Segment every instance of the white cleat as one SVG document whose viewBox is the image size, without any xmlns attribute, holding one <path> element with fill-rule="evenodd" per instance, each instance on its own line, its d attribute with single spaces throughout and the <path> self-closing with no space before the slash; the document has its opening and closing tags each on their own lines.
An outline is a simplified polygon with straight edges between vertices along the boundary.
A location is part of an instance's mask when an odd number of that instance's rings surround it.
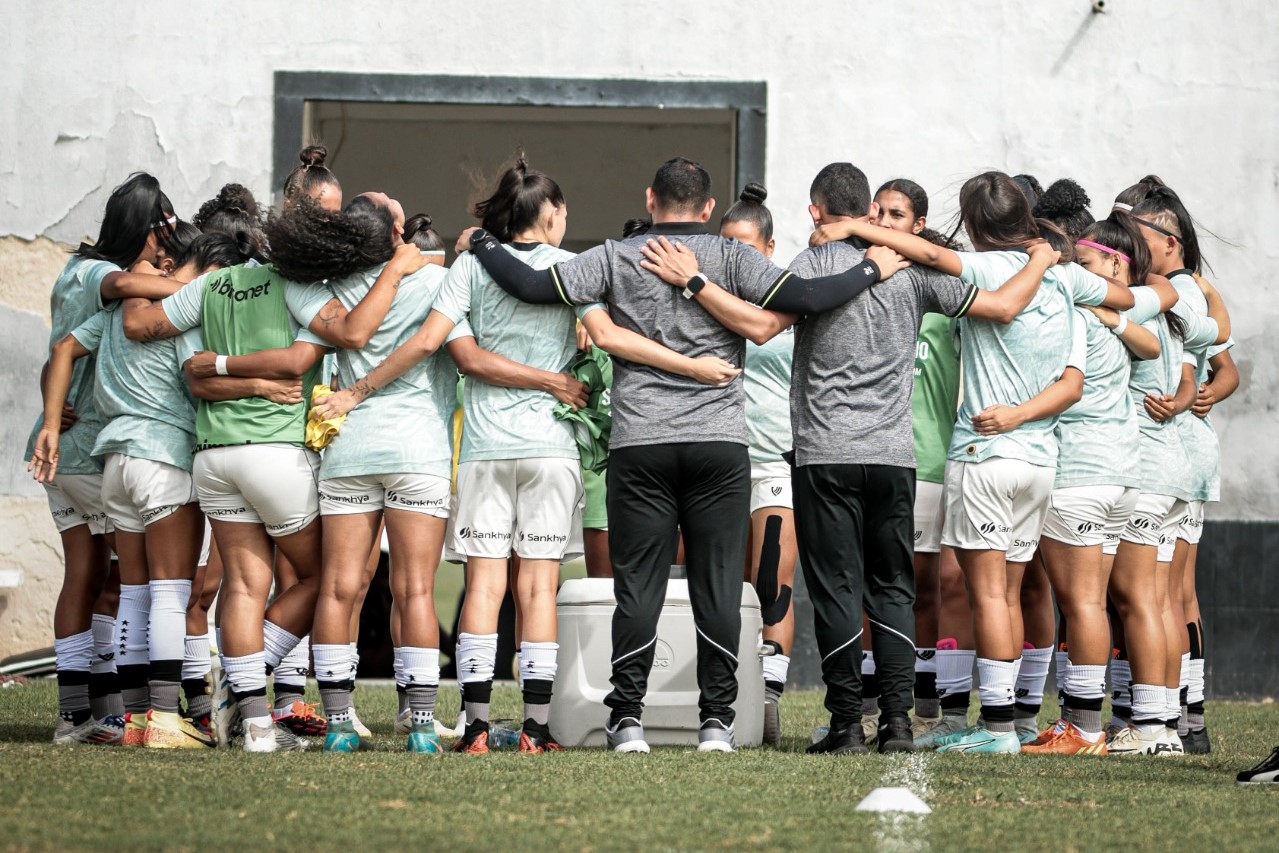
<svg viewBox="0 0 1279 853">
<path fill-rule="evenodd" d="M 357 714 L 353 704 L 350 708 L 350 719 L 353 725 L 355 732 L 363 739 L 372 738 L 372 732 L 362 723 Z"/>
<path fill-rule="evenodd" d="M 81 724 L 76 725 L 67 720 L 60 719 L 52 738 L 52 743 L 56 745 L 92 744 L 108 745 L 121 743 L 123 735 L 123 720 L 119 726 L 115 726 L 112 718 L 108 717 L 101 721 L 90 717 Z"/>
<path fill-rule="evenodd" d="M 1120 731 L 1108 744 L 1108 751 L 1110 755 L 1159 755 L 1172 750 L 1165 739 L 1164 730 L 1151 734 L 1145 734 L 1141 732 L 1134 726 L 1128 726 Z"/>
</svg>

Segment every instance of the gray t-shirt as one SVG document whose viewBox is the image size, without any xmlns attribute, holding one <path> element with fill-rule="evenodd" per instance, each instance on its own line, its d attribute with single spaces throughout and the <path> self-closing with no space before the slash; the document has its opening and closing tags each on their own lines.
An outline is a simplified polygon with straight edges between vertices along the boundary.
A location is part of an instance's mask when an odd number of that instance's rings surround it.
<svg viewBox="0 0 1279 853">
<path fill-rule="evenodd" d="M 930 312 L 958 316 L 968 309 L 976 295 L 973 285 L 917 264 L 891 276 L 832 311 L 810 316 L 797 327 L 790 398 L 796 465 L 831 464 L 878 464 L 915 468 L 911 400 L 916 343 L 923 314 Z M 862 261 L 864 250 L 843 241 L 803 251 L 791 264 L 790 271 L 807 278 L 839 273 Z"/>
<path fill-rule="evenodd" d="M 623 241 L 609 241 L 555 267 L 559 287 L 568 303 L 605 302 L 613 322 L 689 357 L 718 356 L 741 368 L 745 358 L 744 338 L 720 325 L 703 307 L 640 266 L 644 241 L 663 234 L 688 246 L 696 256 L 702 273 L 729 292 L 749 302 L 761 303 L 784 273 L 756 250 L 736 241 L 706 234 L 701 223 L 656 224 L 649 233 Z M 740 377 L 725 387 L 714 387 L 643 365 L 614 358 L 611 447 L 706 441 L 725 441 L 747 445 L 743 387 Z"/>
</svg>

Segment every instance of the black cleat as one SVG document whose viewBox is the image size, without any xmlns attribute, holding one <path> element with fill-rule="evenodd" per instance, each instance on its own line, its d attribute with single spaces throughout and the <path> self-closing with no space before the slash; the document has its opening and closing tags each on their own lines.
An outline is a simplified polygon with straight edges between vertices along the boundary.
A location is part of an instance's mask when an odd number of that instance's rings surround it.
<svg viewBox="0 0 1279 853">
<path fill-rule="evenodd" d="M 821 740 L 806 747 L 806 753 L 813 754 L 830 754 L 834 755 L 855 754 L 868 754 L 869 750 L 864 741 L 864 733 L 859 720 L 842 729 L 831 728 Z"/>
<path fill-rule="evenodd" d="M 1237 782 L 1241 784 L 1274 784 L 1279 782 L 1279 747 L 1276 747 L 1267 758 L 1252 768 L 1237 774 Z"/>
<path fill-rule="evenodd" d="M 883 718 L 879 724 L 877 737 L 879 753 L 908 753 L 914 751 L 914 742 L 910 719 L 906 715 Z"/>
<path fill-rule="evenodd" d="M 1181 738 L 1184 751 L 1187 754 L 1209 754 L 1211 751 L 1211 742 L 1206 727 L 1195 730 L 1191 730 L 1186 737 Z"/>
</svg>

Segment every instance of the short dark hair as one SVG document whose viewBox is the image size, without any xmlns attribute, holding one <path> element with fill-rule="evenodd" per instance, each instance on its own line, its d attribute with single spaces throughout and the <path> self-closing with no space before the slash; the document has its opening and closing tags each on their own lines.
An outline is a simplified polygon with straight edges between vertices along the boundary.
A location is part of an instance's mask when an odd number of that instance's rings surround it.
<svg viewBox="0 0 1279 853">
<path fill-rule="evenodd" d="M 867 215 L 871 200 L 870 187 L 865 173 L 849 162 L 829 164 L 820 171 L 814 179 L 810 188 L 810 200 L 815 204 L 822 204 L 830 215 L 857 217 Z"/>
<path fill-rule="evenodd" d="M 651 185 L 658 206 L 664 210 L 680 211 L 697 210 L 704 206 L 711 198 L 711 180 L 709 175 L 700 164 L 682 157 L 675 157 L 662 164 L 657 171 Z"/>
</svg>

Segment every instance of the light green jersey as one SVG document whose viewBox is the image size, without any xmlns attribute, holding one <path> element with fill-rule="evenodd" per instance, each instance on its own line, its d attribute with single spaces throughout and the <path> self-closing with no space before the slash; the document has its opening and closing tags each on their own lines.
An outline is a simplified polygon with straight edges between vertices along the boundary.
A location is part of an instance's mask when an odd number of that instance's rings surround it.
<svg viewBox="0 0 1279 853">
<path fill-rule="evenodd" d="M 1134 406 L 1128 389 L 1132 359 L 1125 345 L 1090 312 L 1076 307 L 1075 318 L 1084 335 L 1086 348 L 1083 396 L 1061 415 L 1056 429 L 1059 451 L 1055 488 L 1101 485 L 1139 487 L 1141 479 L 1140 471 L 1130 463 L 1139 445 L 1139 431 Z"/>
<path fill-rule="evenodd" d="M 181 367 L 194 352 L 189 334 L 150 342 L 131 341 L 124 335 L 123 314 L 119 302 L 112 302 L 108 309 L 98 313 L 72 332 L 78 341 L 97 357 L 95 405 L 107 423 L 99 434 L 93 452 L 96 457 L 113 453 L 160 462 L 190 471 L 195 443 L 195 401 L 188 391 Z"/>
<path fill-rule="evenodd" d="M 749 456 L 752 466 L 773 465 L 785 465 L 782 455 L 793 447 L 790 413 L 790 397 L 793 355 L 795 342 L 793 328 L 788 328 L 761 346 L 746 342 L 745 368 L 743 372 L 746 422 Z"/>
<path fill-rule="evenodd" d="M 457 368 L 443 347 L 351 410 L 334 441 L 323 451 L 320 479 L 395 473 L 423 473 L 449 478 L 452 458 L 451 426 L 456 397 Z M 349 387 L 373 370 L 416 333 L 431 310 L 447 273 L 441 266 L 430 264 L 402 280 L 384 320 L 363 349 L 338 349 L 335 361 L 341 388 Z M 329 288 L 347 310 L 353 310 L 371 289 L 384 265 L 329 283 Z"/>
<path fill-rule="evenodd" d="M 72 256 L 54 284 L 51 294 L 51 330 L 49 352 L 51 356 L 53 346 L 102 309 L 101 286 L 103 278 L 121 269 L 109 262 Z M 96 360 L 91 357 L 76 361 L 66 401 L 79 416 L 79 421 L 60 436 L 58 474 L 92 474 L 101 472 L 100 462 L 93 457 L 92 451 L 104 421 L 93 403 Z M 32 458 L 35 440 L 43 425 L 43 412 L 37 418 L 30 435 L 24 458 L 27 462 Z"/>
<path fill-rule="evenodd" d="M 956 420 L 960 380 L 960 356 L 955 335 L 954 320 L 942 314 L 928 313 L 922 319 L 917 341 L 911 402 L 917 481 L 943 483 L 945 465 Z"/>
<path fill-rule="evenodd" d="M 457 324 L 468 318 L 478 346 L 522 364 L 548 371 L 565 371 L 576 355 L 575 319 L 600 306 L 595 304 L 571 308 L 561 305 L 530 305 L 508 295 L 498 286 L 469 252 L 460 256 L 450 269 L 434 308 Z M 465 384 L 463 437 L 460 461 L 532 458 L 580 458 L 571 424 L 553 417 L 557 399 L 541 391 L 495 386 L 473 378 Z M 503 248 L 535 269 L 542 269 L 575 256 L 548 244 L 505 244 Z"/>
<path fill-rule="evenodd" d="M 1216 323 L 1207 317 L 1207 299 L 1188 270 L 1169 277 L 1178 293 L 1179 300 L 1173 310 L 1186 326 L 1185 355 L 1183 362 L 1194 366 L 1197 384 L 1206 381 L 1209 354 L 1219 333 Z M 1189 410 L 1175 417 L 1190 464 L 1191 492 L 1194 499 L 1204 501 L 1217 501 L 1220 497 L 1220 446 L 1217 434 L 1209 421 L 1197 417 Z"/>
<path fill-rule="evenodd" d="M 1182 340 L 1172 334 L 1164 315 L 1160 314 L 1141 325 L 1156 335 L 1162 351 L 1158 359 L 1131 362 L 1129 384 L 1130 396 L 1136 415 L 1140 435 L 1141 489 L 1143 493 L 1171 496 L 1184 500 L 1191 500 L 1189 461 L 1175 420 L 1161 423 L 1153 420 L 1145 410 L 1144 399 L 1147 394 L 1163 395 L 1175 393 L 1179 377 L 1183 354 Z"/>
<path fill-rule="evenodd" d="M 180 330 L 201 328 L 207 349 L 223 355 L 245 355 L 269 349 L 290 347 L 296 339 L 328 347 L 291 314 L 285 300 L 286 280 L 269 265 L 250 263 L 214 271 L 197 278 L 161 303 L 169 321 Z M 304 401 L 296 404 L 280 404 L 258 397 L 216 402 L 200 401 L 197 413 L 197 449 L 240 444 L 285 443 L 303 446 L 311 389 L 321 376 L 319 359 L 302 378 Z"/>
<path fill-rule="evenodd" d="M 1059 379 L 1068 362 L 1072 342 L 1073 304 L 1098 305 L 1106 298 L 1107 282 L 1073 263 L 1050 267 L 1030 304 L 1009 325 L 972 317 L 960 318 L 963 400 L 952 436 L 949 459 L 975 463 L 991 457 L 1017 459 L 1045 467 L 1055 467 L 1057 460 L 1056 417 L 1030 421 L 1004 435 L 980 436 L 972 426 L 973 416 L 993 404 L 1015 405 L 1030 399 Z M 958 252 L 962 262 L 962 279 L 984 290 L 995 291 L 1025 266 L 1029 257 L 1020 251 Z"/>
</svg>

